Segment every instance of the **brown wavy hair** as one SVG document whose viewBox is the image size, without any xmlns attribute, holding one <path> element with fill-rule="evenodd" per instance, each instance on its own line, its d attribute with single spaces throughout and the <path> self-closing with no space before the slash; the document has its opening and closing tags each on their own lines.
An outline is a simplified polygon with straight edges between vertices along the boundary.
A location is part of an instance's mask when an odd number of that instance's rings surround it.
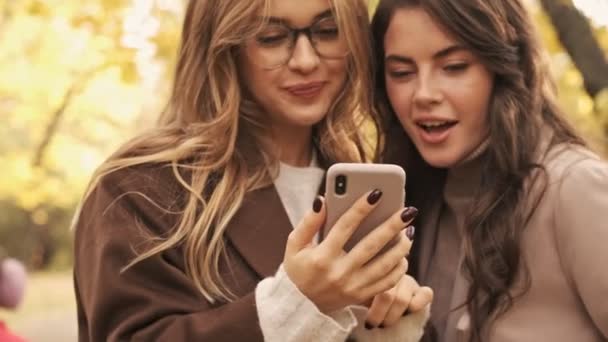
<svg viewBox="0 0 608 342">
<path fill-rule="evenodd" d="M 415 7 L 423 9 L 442 27 L 479 58 L 495 76 L 494 86 L 489 108 L 490 143 L 485 157 L 481 189 L 476 194 L 472 212 L 467 214 L 464 238 L 464 270 L 471 283 L 465 304 L 471 315 L 472 341 L 482 341 L 485 329 L 500 315 L 510 308 L 515 297 L 524 293 L 529 289 L 529 272 L 521 258 L 521 240 L 523 230 L 546 187 L 547 176 L 542 166 L 537 164 L 541 142 L 550 130 L 552 137 L 548 147 L 565 142 L 584 145 L 583 141 L 563 118 L 555 101 L 554 88 L 533 24 L 522 2 L 518 0 L 381 0 L 372 21 L 372 32 L 376 77 L 375 81 L 376 105 L 383 118 L 384 129 L 388 135 L 384 153 L 385 160 L 401 162 L 407 168 L 408 178 L 417 180 L 408 184 L 408 198 L 411 203 L 422 208 L 419 220 L 424 220 L 424 208 L 434 201 L 441 201 L 446 171 L 434 168 L 425 162 L 404 132 L 391 107 L 386 93 L 384 73 L 384 38 L 394 13 L 399 9 Z M 527 285 L 520 293 L 510 293 L 516 277 L 521 270 Z M 541 190 L 539 196 L 532 196 L 527 190 L 530 186 L 525 182 L 534 174 L 539 174 L 534 178 Z"/>
<path fill-rule="evenodd" d="M 179 210 L 180 218 L 178 224 L 170 230 L 168 237 L 151 236 L 152 248 L 142 251 L 124 270 L 138 262 L 172 248 L 183 246 L 186 271 L 203 296 L 210 302 L 235 299 L 219 273 L 219 262 L 225 250 L 224 233 L 229 222 L 240 207 L 246 193 L 271 184 L 278 163 L 276 150 L 267 143 L 269 134 L 264 125 L 265 113 L 248 94 L 240 82 L 237 58 L 246 40 L 255 36 L 265 23 L 259 20 L 260 16 L 267 18 L 271 0 L 189 0 L 184 23 L 173 88 L 167 108 L 162 114 L 156 127 L 125 144 L 97 169 L 83 199 L 88 197 L 103 177 L 118 170 L 143 164 L 167 164 L 172 166 L 173 173 L 187 195 L 186 204 Z M 365 145 L 359 129 L 371 111 L 371 79 L 369 25 L 368 9 L 364 0 L 348 1 L 331 0 L 331 8 L 341 32 L 345 34 L 350 53 L 347 59 L 347 78 L 339 95 L 322 121 L 314 127 L 313 139 L 320 158 L 325 161 L 361 162 L 365 160 Z M 72 227 L 76 226 L 80 209 L 78 209 Z"/>
</svg>

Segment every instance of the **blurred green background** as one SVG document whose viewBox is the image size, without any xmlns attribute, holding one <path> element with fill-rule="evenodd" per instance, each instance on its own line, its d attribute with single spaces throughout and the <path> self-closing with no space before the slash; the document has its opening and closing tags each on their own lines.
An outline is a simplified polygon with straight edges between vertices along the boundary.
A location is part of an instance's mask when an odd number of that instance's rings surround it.
<svg viewBox="0 0 608 342">
<path fill-rule="evenodd" d="M 0 0 L 0 163 L 2 170 L 0 180 L 0 247 L 7 254 L 23 261 L 29 269 L 30 277 L 25 301 L 16 312 L 0 311 L 0 320 L 5 320 L 12 329 L 34 341 L 75 340 L 75 317 L 70 270 L 72 262 L 70 222 L 73 211 L 93 170 L 120 144 L 138 132 L 152 125 L 168 96 L 185 0 Z M 600 153 L 608 152 L 608 67 L 606 63 L 608 48 L 608 0 L 527 0 L 549 55 L 548 59 L 557 81 L 560 102 L 571 120 Z M 377 1 L 370 1 L 371 11 Z"/>
</svg>

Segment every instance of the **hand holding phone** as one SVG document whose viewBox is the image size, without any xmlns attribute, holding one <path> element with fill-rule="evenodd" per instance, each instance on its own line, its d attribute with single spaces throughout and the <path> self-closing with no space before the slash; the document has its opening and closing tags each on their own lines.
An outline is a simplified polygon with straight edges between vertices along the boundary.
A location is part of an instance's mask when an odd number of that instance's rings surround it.
<svg viewBox="0 0 608 342">
<path fill-rule="evenodd" d="M 321 312 L 328 313 L 349 305 L 362 304 L 368 302 L 375 296 L 396 286 L 407 270 L 407 262 L 405 258 L 411 249 L 411 242 L 403 228 L 410 224 L 415 214 L 415 209 L 409 208 L 398 210 L 355 245 L 348 253 L 344 253 L 344 246 L 354 232 L 369 215 L 376 210 L 383 197 L 381 190 L 369 191 L 359 198 L 355 202 L 335 223 L 322 241 L 318 244 L 313 243 L 314 236 L 320 231 L 327 217 L 327 207 L 321 197 L 317 197 L 311 209 L 291 233 L 287 241 L 283 263 L 285 272 L 299 290 L 317 306 Z M 385 252 L 379 253 L 395 236 L 397 243 Z"/>
<path fill-rule="evenodd" d="M 396 212 L 403 208 L 405 201 L 405 188 L 406 176 L 405 172 L 400 166 L 389 164 L 337 163 L 330 167 L 326 175 L 326 184 L 325 193 L 327 209 L 327 218 L 320 235 L 321 239 L 326 235 L 336 222 L 355 202 L 359 198 L 366 193 L 373 190 L 379 190 L 382 194 L 381 200 L 377 207 L 366 217 L 344 246 L 345 251 L 349 251 L 364 237 L 371 231 L 380 225 Z M 387 244 L 383 251 L 395 244 L 396 239 Z"/>
</svg>

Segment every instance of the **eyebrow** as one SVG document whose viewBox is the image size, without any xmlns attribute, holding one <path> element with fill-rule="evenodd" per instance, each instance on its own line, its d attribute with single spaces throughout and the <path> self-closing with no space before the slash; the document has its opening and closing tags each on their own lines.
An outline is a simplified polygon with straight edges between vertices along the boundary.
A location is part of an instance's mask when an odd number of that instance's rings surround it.
<svg viewBox="0 0 608 342">
<path fill-rule="evenodd" d="M 313 18 L 312 23 L 314 23 L 322 19 L 328 18 L 333 16 L 333 13 L 331 9 L 328 9 L 318 14 Z M 268 17 L 268 22 L 271 23 L 287 25 L 288 27 L 289 21 L 284 18 L 276 17 Z"/>
<path fill-rule="evenodd" d="M 460 51 L 467 50 L 464 46 L 458 45 L 452 45 L 433 54 L 432 59 L 439 59 Z M 385 62 L 395 62 L 411 64 L 415 64 L 414 60 L 410 57 L 406 56 L 391 54 L 385 58 Z"/>
</svg>

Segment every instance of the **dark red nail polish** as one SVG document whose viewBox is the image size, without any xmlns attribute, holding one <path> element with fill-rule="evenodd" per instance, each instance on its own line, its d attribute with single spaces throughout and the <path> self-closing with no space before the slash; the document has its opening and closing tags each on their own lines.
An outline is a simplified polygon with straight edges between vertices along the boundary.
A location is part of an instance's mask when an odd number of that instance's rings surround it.
<svg viewBox="0 0 608 342">
<path fill-rule="evenodd" d="M 321 211 L 323 204 L 322 200 L 318 197 L 314 199 L 313 206 L 313 210 L 315 213 L 319 213 Z"/>
<path fill-rule="evenodd" d="M 374 326 L 367 322 L 365 322 L 365 329 L 370 330 L 371 330 L 375 327 Z"/>
<path fill-rule="evenodd" d="M 413 240 L 415 235 L 415 230 L 416 230 L 414 226 L 410 226 L 406 229 L 405 233 L 407 237 L 411 240 Z"/>
<path fill-rule="evenodd" d="M 382 324 L 381 323 L 378 327 L 378 328 L 383 329 L 386 327 Z"/>
<path fill-rule="evenodd" d="M 402 221 L 407 223 L 414 219 L 417 215 L 419 210 L 414 207 L 407 207 L 409 208 L 405 208 L 402 213 L 401 216 Z"/>
<path fill-rule="evenodd" d="M 367 198 L 368 203 L 371 205 L 373 205 L 377 203 L 380 199 L 383 193 L 379 190 L 377 189 L 373 191 L 372 191 Z"/>
</svg>

